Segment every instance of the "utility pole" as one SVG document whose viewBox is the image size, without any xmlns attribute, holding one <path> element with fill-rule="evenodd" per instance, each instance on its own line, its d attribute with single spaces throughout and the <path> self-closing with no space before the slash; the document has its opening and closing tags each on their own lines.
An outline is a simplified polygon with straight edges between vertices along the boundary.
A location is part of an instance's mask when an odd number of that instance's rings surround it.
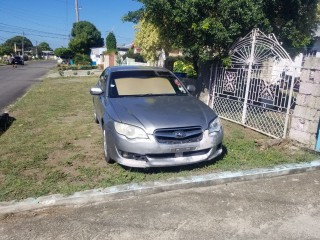
<svg viewBox="0 0 320 240">
<path fill-rule="evenodd" d="M 75 0 L 75 4 L 76 16 L 76 22 L 79 22 L 79 11 L 78 4 L 78 0 Z"/>
<path fill-rule="evenodd" d="M 24 32 L 23 32 L 22 45 L 22 56 L 24 56 Z"/>
<path fill-rule="evenodd" d="M 36 59 L 38 59 L 38 49 L 37 40 L 36 43 Z"/>
</svg>

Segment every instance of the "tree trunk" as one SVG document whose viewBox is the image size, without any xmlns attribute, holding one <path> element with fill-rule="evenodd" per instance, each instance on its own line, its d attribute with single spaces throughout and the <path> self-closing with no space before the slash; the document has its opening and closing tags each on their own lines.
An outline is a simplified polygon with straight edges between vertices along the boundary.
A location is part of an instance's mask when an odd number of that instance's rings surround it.
<svg viewBox="0 0 320 240">
<path fill-rule="evenodd" d="M 200 78 L 199 65 L 199 57 L 197 56 L 193 56 L 192 61 L 193 67 L 197 74 L 196 89 L 195 95 L 198 99 L 199 98 L 202 91 L 202 79 Z"/>
</svg>

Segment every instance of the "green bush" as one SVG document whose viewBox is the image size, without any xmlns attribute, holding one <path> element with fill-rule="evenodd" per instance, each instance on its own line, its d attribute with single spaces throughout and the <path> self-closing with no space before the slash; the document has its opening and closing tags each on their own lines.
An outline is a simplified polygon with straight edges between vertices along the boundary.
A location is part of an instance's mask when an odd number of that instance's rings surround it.
<svg viewBox="0 0 320 240">
<path fill-rule="evenodd" d="M 79 69 L 80 70 L 91 70 L 92 68 L 92 66 L 90 65 L 82 65 L 84 66 L 80 66 Z"/>
<path fill-rule="evenodd" d="M 74 63 L 78 65 L 91 65 L 92 61 L 90 57 L 90 56 L 83 54 L 76 54 L 74 57 Z"/>
<path fill-rule="evenodd" d="M 64 65 L 60 65 L 59 68 L 59 70 L 63 71 L 68 69 L 66 68 L 69 66 Z"/>
<path fill-rule="evenodd" d="M 174 72 L 180 72 L 185 73 L 189 76 L 187 77 L 195 77 L 197 76 L 196 72 L 193 67 L 192 64 L 184 62 L 180 60 L 179 60 L 175 62 L 174 63 Z"/>
<path fill-rule="evenodd" d="M 74 70 L 78 70 L 78 66 L 72 65 L 71 65 L 67 67 L 69 68 L 67 69 Z"/>
</svg>

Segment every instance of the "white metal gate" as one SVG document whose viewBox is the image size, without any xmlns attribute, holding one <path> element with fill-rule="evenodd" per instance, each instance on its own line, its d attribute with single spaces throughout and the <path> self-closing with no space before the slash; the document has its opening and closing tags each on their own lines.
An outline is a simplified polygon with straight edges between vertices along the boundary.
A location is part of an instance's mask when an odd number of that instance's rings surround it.
<svg viewBox="0 0 320 240">
<path fill-rule="evenodd" d="M 232 65 L 229 69 L 217 66 L 211 69 L 210 87 L 209 92 L 210 93 L 208 105 L 215 109 L 220 117 L 236 122 L 276 138 L 285 138 L 287 134 L 287 130 L 289 118 L 295 105 L 295 92 L 299 87 L 299 82 L 300 68 L 293 67 L 293 62 L 288 54 L 279 43 L 273 34 L 267 36 L 258 29 L 254 29 L 253 31 L 233 45 L 231 49 L 231 55 Z"/>
</svg>

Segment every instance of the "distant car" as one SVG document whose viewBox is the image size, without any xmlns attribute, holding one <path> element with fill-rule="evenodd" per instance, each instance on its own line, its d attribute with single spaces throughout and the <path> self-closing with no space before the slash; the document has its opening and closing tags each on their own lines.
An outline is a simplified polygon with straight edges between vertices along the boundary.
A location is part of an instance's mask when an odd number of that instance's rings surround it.
<svg viewBox="0 0 320 240">
<path fill-rule="evenodd" d="M 17 56 L 14 57 L 15 64 L 24 65 L 24 62 L 23 57 Z"/>
<path fill-rule="evenodd" d="M 24 65 L 24 61 L 22 57 L 18 56 L 13 57 L 9 58 L 6 60 L 7 64 L 11 64 L 16 63 L 14 64 Z"/>
<path fill-rule="evenodd" d="M 100 124 L 102 130 L 104 151 L 105 158 L 108 163 L 117 162 L 122 165 L 141 168 L 183 165 L 206 161 L 214 158 L 222 153 L 223 128 L 217 115 L 211 108 L 191 95 L 189 91 L 195 91 L 195 87 L 189 84 L 186 88 L 174 74 L 163 68 L 128 66 L 120 66 L 106 68 L 101 75 L 96 86 L 91 88 L 90 92 L 93 96 L 94 112 L 96 122 Z"/>
</svg>

